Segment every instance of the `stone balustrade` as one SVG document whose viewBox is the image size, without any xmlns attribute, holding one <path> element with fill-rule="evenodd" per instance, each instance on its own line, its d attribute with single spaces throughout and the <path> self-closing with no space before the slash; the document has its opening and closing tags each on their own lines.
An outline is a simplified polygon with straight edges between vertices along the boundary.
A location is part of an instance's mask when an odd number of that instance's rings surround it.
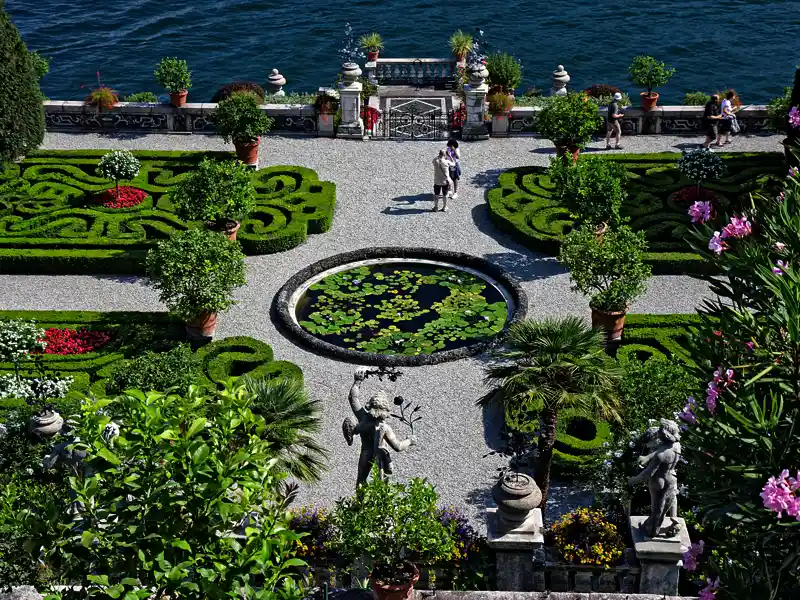
<svg viewBox="0 0 800 600">
<path fill-rule="evenodd" d="M 375 61 L 367 63 L 365 68 L 369 77 L 379 85 L 432 86 L 439 89 L 453 89 L 460 64 L 454 59 L 420 58 L 379 58 Z"/>
</svg>

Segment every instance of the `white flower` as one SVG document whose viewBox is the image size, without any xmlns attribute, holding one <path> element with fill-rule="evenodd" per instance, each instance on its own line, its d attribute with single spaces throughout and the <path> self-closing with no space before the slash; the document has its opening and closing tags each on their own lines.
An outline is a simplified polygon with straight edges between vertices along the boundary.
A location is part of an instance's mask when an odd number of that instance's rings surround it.
<svg viewBox="0 0 800 600">
<path fill-rule="evenodd" d="M 98 163 L 98 173 L 104 177 L 116 181 L 133 179 L 139 174 L 140 164 L 138 160 L 129 150 L 115 150 L 104 155 Z"/>
</svg>

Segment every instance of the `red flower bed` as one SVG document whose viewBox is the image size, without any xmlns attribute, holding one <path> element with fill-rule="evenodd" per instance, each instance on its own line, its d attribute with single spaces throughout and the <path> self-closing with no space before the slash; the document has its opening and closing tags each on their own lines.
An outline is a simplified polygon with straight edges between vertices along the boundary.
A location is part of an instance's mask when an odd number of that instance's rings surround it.
<svg viewBox="0 0 800 600">
<path fill-rule="evenodd" d="M 67 355 L 68 354 L 81 354 L 94 351 L 102 347 L 111 340 L 111 333 L 107 331 L 96 331 L 84 329 L 75 330 L 71 329 L 50 328 L 45 331 L 44 341 L 46 342 L 44 353 L 49 354 Z"/>
<path fill-rule="evenodd" d="M 109 189 L 96 196 L 96 202 L 107 208 L 114 208 L 116 209 L 133 207 L 139 205 L 148 195 L 145 191 L 131 186 L 120 186 L 122 187 Z"/>
<path fill-rule="evenodd" d="M 718 201 L 718 196 L 709 190 L 701 187 L 698 194 L 697 186 L 687 186 L 675 193 L 674 198 L 675 202 L 681 203 L 692 204 L 696 201 L 717 203 Z"/>
</svg>

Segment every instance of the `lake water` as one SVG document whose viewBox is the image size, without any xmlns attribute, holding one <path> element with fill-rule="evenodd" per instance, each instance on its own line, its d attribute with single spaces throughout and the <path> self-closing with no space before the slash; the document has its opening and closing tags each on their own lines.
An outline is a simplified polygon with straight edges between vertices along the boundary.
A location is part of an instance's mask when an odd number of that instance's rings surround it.
<svg viewBox="0 0 800 600">
<path fill-rule="evenodd" d="M 102 82 L 124 94 L 147 90 L 163 95 L 151 73 L 162 56 L 177 56 L 188 60 L 194 79 L 189 101 L 206 102 L 220 84 L 235 80 L 264 81 L 271 68 L 278 68 L 288 80 L 288 91 L 310 91 L 332 82 L 341 61 L 337 57 L 345 21 L 350 21 L 357 35 L 374 29 L 384 35 L 387 57 L 448 57 L 447 39 L 453 30 L 482 28 L 492 49 L 507 51 L 521 59 L 525 73 L 524 86 L 550 87 L 550 72 L 563 63 L 577 88 L 597 83 L 614 83 L 634 95 L 639 91 L 627 81 L 627 68 L 634 54 L 651 54 L 677 68 L 677 73 L 662 91 L 662 103 L 678 103 L 686 90 L 711 91 L 729 86 L 736 88 L 745 104 L 766 102 L 792 82 L 794 66 L 800 59 L 800 11 L 797 0 L 665 0 L 650 3 L 601 0 L 552 0 L 548 2 L 465 0 L 447 3 L 430 0 L 309 0 L 302 2 L 227 0 L 97 2 L 93 0 L 6 0 L 6 7 L 30 48 L 52 58 L 51 72 L 41 83 L 45 94 L 54 99 L 82 99 L 99 70 Z"/>
</svg>

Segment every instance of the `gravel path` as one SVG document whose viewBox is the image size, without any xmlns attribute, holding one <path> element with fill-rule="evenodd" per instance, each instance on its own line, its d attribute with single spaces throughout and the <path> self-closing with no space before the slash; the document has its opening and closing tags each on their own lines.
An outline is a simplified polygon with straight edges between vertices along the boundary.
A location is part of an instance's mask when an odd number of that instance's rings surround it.
<svg viewBox="0 0 800 600">
<path fill-rule="evenodd" d="M 346 446 L 339 424 L 349 413 L 347 398 L 354 366 L 324 358 L 303 350 L 277 332 L 269 317 L 269 305 L 280 286 L 298 270 L 326 256 L 367 246 L 407 245 L 458 250 L 487 258 L 519 277 L 529 296 L 531 316 L 578 314 L 589 318 L 587 299 L 570 291 L 568 276 L 553 258 L 531 253 L 497 230 L 489 223 L 484 196 L 500 171 L 516 166 L 547 163 L 553 152 L 549 141 L 532 138 L 510 138 L 461 145 L 464 174 L 458 198 L 448 213 L 431 213 L 432 159 L 442 144 L 431 142 L 400 143 L 389 141 L 362 143 L 332 139 L 263 137 L 260 164 L 302 165 L 316 170 L 320 178 L 337 183 L 337 208 L 334 226 L 327 234 L 310 236 L 307 244 L 280 254 L 248 258 L 248 285 L 237 294 L 240 303 L 219 319 L 218 336 L 249 335 L 272 344 L 276 358 L 293 361 L 303 369 L 310 391 L 325 406 L 322 439 L 331 451 L 330 469 L 319 485 L 303 489 L 302 502 L 324 505 L 353 490 L 358 449 Z M 475 400 L 483 393 L 482 372 L 485 356 L 439 365 L 405 369 L 405 376 L 386 388 L 425 406 L 418 433 L 419 445 L 395 460 L 396 477 L 425 476 L 437 486 L 443 502 L 463 507 L 480 521 L 500 459 L 482 457 L 495 443 L 503 415 L 475 407 Z M 136 278 L 77 276 L 0 276 L 0 309 L 65 310 L 164 310 L 154 293 Z M 194 135 L 149 135 L 143 136 L 49 133 L 43 147 L 53 149 L 105 148 L 158 149 L 229 149 L 218 137 Z M 703 283 L 684 276 L 663 276 L 652 279 L 647 295 L 633 305 L 632 312 L 691 312 L 708 291 Z M 677 151 L 696 141 L 690 137 L 642 136 L 623 140 L 626 152 Z M 780 151 L 779 136 L 736 138 L 730 151 Z M 554 491 L 551 518 L 564 509 L 587 502 L 587 496 L 567 485 Z M 365 392 L 378 389 L 371 378 Z M 594 149 L 604 145 L 602 141 L 591 144 Z"/>
</svg>

